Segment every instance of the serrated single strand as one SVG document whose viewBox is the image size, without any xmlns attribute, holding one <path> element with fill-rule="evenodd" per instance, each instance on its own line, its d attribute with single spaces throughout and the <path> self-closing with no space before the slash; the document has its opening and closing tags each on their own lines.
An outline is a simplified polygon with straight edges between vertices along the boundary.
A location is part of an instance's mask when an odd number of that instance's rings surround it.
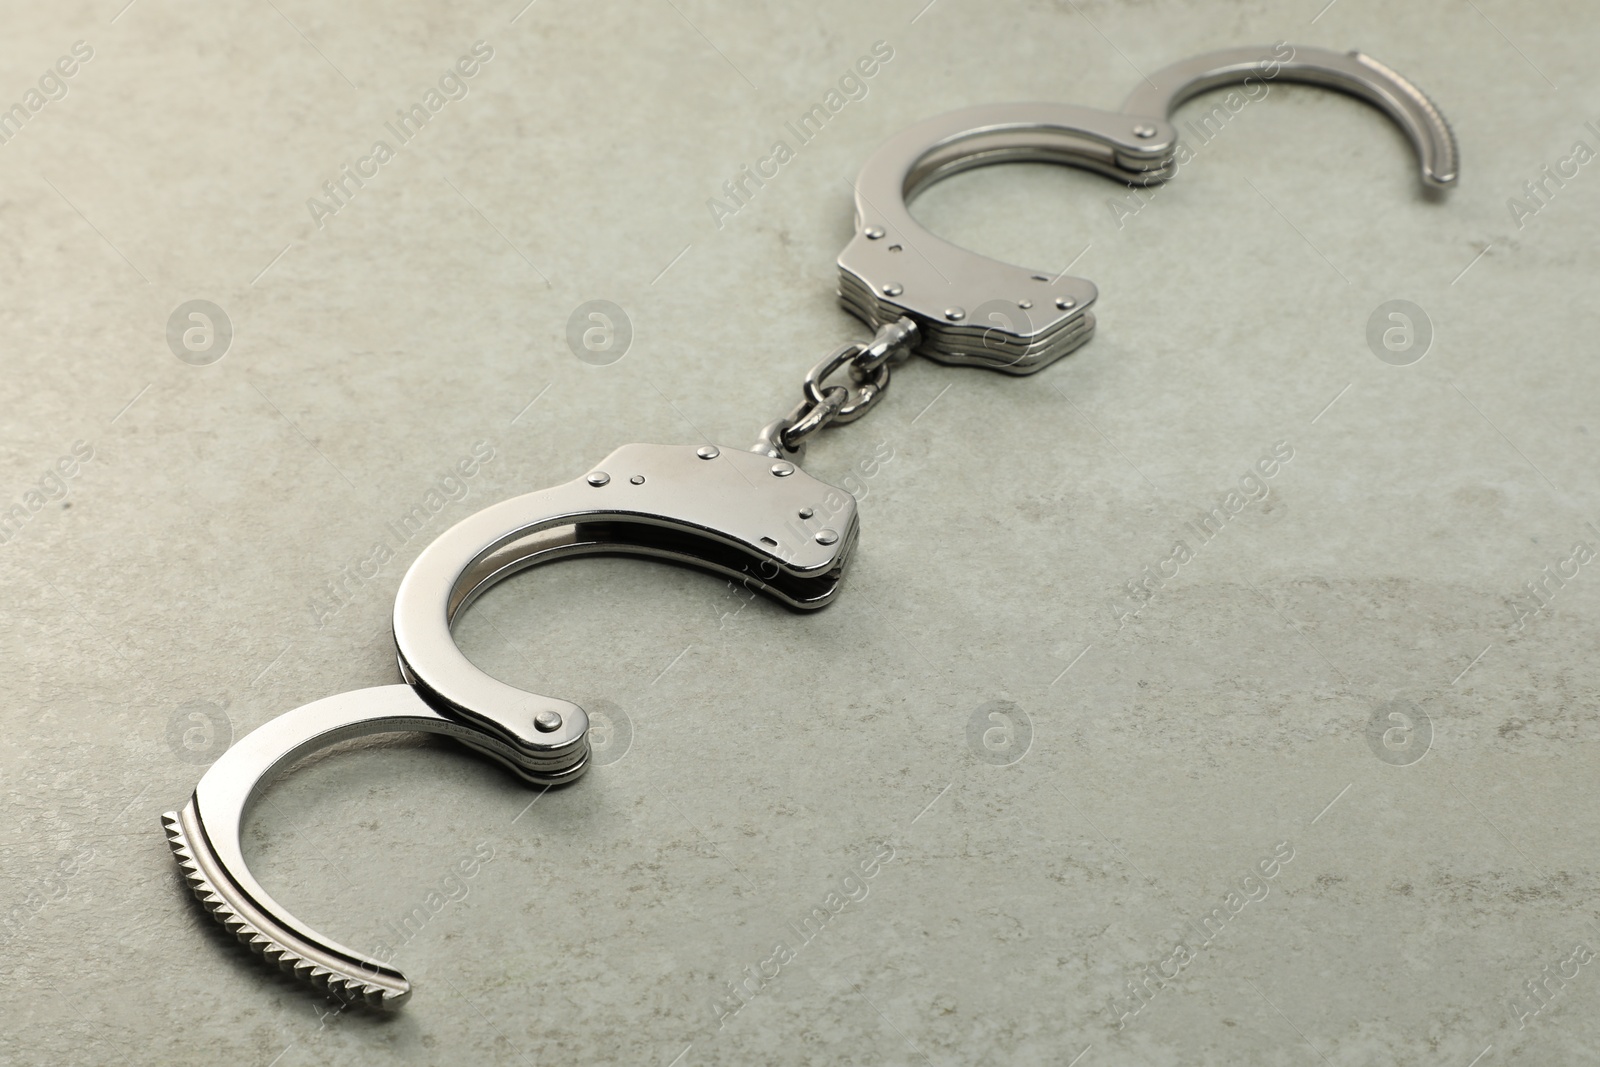
<svg viewBox="0 0 1600 1067">
<path fill-rule="evenodd" d="M 291 935 L 286 929 L 280 934 L 246 918 L 242 913 L 252 903 L 242 897 L 230 898 L 230 886 L 217 885 L 205 871 L 210 866 L 221 878 L 226 876 L 210 857 L 201 858 L 206 843 L 184 825 L 184 814 L 196 821 L 193 799 L 183 813 L 167 812 L 162 817 L 166 837 L 193 895 L 219 923 L 253 951 L 282 970 L 310 983 L 314 988 L 349 1003 L 359 1003 L 378 1008 L 396 1008 L 409 997 L 410 986 L 402 979 L 392 987 L 373 983 L 365 976 L 347 973 L 311 959 L 287 943 Z"/>
</svg>

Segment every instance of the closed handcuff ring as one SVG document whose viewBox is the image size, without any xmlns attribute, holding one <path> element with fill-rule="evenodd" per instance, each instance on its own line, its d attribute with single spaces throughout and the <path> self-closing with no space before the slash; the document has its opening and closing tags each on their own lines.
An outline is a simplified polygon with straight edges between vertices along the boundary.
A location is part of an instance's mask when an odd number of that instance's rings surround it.
<svg viewBox="0 0 1600 1067">
<path fill-rule="evenodd" d="M 977 106 L 926 120 L 889 139 L 867 162 L 856 184 L 857 233 L 839 258 L 841 303 L 878 332 L 871 342 L 846 345 L 806 375 L 802 400 L 790 415 L 767 425 L 751 449 L 641 444 L 623 445 L 581 478 L 484 508 L 450 528 L 419 554 L 400 583 L 392 623 L 403 684 L 355 690 L 312 702 L 266 722 L 233 745 L 205 772 L 184 809 L 163 816 L 167 838 L 197 899 L 245 944 L 285 969 L 346 1001 L 393 1009 L 410 997 L 411 985 L 399 969 L 311 930 L 268 894 L 247 869 L 240 840 L 245 813 L 259 793 L 300 758 L 345 740 L 391 731 L 443 734 L 499 761 L 532 785 L 561 785 L 581 777 L 589 758 L 588 718 L 578 704 L 519 690 L 484 674 L 457 649 L 450 628 L 463 610 L 497 582 L 530 567 L 574 556 L 610 553 L 649 557 L 722 574 L 801 612 L 831 603 L 856 544 L 859 522 L 853 495 L 800 471 L 805 438 L 831 421 L 852 422 L 881 397 L 892 366 L 917 351 L 936 361 L 1033 374 L 1090 339 L 1097 288 L 1086 279 L 1027 271 L 960 248 L 928 233 L 911 218 L 905 204 L 935 180 L 974 167 L 1015 160 L 1042 160 L 1091 169 L 1131 184 L 1158 184 L 1175 174 L 1176 132 L 1167 119 L 1172 109 L 1200 91 L 1258 75 L 1273 61 L 1277 77 L 1341 88 L 1378 104 L 1402 126 L 1417 149 L 1425 182 L 1443 186 L 1455 181 L 1456 149 L 1449 128 L 1426 96 L 1392 71 L 1360 55 L 1301 48 L 1287 61 L 1255 49 L 1235 49 L 1186 60 L 1151 76 L 1119 113 L 1045 103 Z M 824 382 L 848 366 L 855 391 Z"/>
</svg>

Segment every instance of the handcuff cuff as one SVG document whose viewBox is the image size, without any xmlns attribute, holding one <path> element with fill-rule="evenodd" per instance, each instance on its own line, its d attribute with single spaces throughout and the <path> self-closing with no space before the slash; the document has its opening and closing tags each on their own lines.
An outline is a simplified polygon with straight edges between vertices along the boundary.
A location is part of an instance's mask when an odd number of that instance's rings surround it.
<svg viewBox="0 0 1600 1067">
<path fill-rule="evenodd" d="M 826 425 L 854 422 L 882 400 L 893 367 L 916 352 L 942 363 L 976 366 L 1016 375 L 1034 374 L 1091 339 L 1098 288 L 1086 278 L 1030 271 L 957 247 L 922 229 L 906 206 L 927 185 L 966 169 L 1009 161 L 1047 161 L 1093 170 L 1134 186 L 1158 185 L 1176 173 L 1178 138 L 1168 118 L 1183 101 L 1213 88 L 1261 78 L 1333 87 L 1369 101 L 1388 114 L 1412 141 L 1425 187 L 1447 187 L 1457 180 L 1457 148 L 1449 125 L 1424 93 L 1390 69 L 1361 54 L 1300 47 L 1285 58 L 1258 48 L 1237 48 L 1186 59 L 1147 77 L 1118 113 L 1048 102 L 983 105 L 927 119 L 890 138 L 868 159 L 855 184 L 856 233 L 838 259 L 840 303 L 876 331 L 871 341 L 847 343 L 806 373 L 802 398 L 788 414 L 766 425 L 751 448 L 626 444 L 574 481 L 500 502 L 460 521 L 422 550 L 399 584 L 392 625 L 403 684 L 361 689 L 317 700 L 270 720 L 234 744 L 204 773 L 187 805 L 162 817 L 166 835 L 192 892 L 221 924 L 269 961 L 343 1001 L 393 1009 L 409 998 L 412 985 L 398 969 L 314 931 L 272 898 L 250 873 L 241 848 L 241 824 L 254 798 L 301 757 L 345 740 L 376 733 L 419 732 L 443 734 L 499 761 L 532 785 L 562 785 L 581 777 L 589 759 L 588 716 L 572 702 L 522 691 L 483 674 L 455 646 L 450 625 L 480 594 L 520 570 L 573 556 L 604 553 L 652 557 L 726 575 L 800 612 L 823 608 L 833 600 L 858 538 L 859 522 L 853 496 L 800 470 L 807 438 Z M 842 369 L 852 385 L 828 383 Z"/>
</svg>

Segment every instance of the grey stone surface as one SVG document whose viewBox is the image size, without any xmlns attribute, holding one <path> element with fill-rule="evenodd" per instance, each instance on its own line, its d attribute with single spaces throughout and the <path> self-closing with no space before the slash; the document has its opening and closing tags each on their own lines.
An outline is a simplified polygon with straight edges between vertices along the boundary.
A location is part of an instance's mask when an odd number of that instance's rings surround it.
<svg viewBox="0 0 1600 1067">
<path fill-rule="evenodd" d="M 1597 575 L 1586 565 L 1518 629 L 1517 594 L 1583 543 L 1598 546 L 1593 305 L 1600 164 L 1587 164 L 1520 220 L 1506 202 L 1581 142 L 1600 149 L 1599 27 L 1585 4 L 1161 3 L 718 3 L 214 4 L 6 4 L 0 101 L 9 105 L 80 39 L 94 54 L 0 151 L 0 507 L 54 494 L 1 548 L 0 1061 L 22 1063 L 1238 1064 L 1593 1063 L 1600 969 L 1571 955 L 1596 940 Z M 1405 140 L 1377 111 L 1339 95 L 1286 85 L 1247 107 L 1137 214 L 1117 219 L 1104 178 L 1036 164 L 971 172 L 930 190 L 915 212 L 935 232 L 1007 261 L 1090 276 L 1102 287 L 1098 338 L 1033 379 L 913 363 L 868 421 L 820 435 L 806 467 L 836 481 L 880 447 L 894 458 L 856 482 L 865 535 L 838 603 L 800 618 L 702 575 L 627 561 L 576 561 L 511 580 L 468 613 L 459 642 L 496 677 L 627 716 L 631 748 L 572 788 L 539 796 L 461 749 L 406 739 L 328 754 L 272 788 L 248 825 L 248 854 L 267 888 L 322 930 L 371 950 L 434 891 L 454 898 L 394 948 L 418 992 L 397 1018 L 339 1013 L 248 957 L 184 896 L 158 825 L 226 741 L 305 701 L 396 679 L 387 613 L 403 568 L 431 535 L 485 503 L 570 478 L 626 440 L 743 443 L 790 403 L 804 368 L 861 329 L 833 303 L 833 259 L 852 231 L 849 179 L 878 141 L 920 117 L 969 104 L 1038 98 L 1114 108 L 1142 72 L 1202 50 L 1275 40 L 1369 51 L 1431 92 L 1461 136 L 1463 184 L 1442 201 L 1421 195 Z M 720 228 L 706 202 L 881 39 L 895 55 L 828 127 Z M 494 58 L 320 228 L 306 204 L 478 40 Z M 1294 453 L 1251 502 L 1120 627 L 1112 605 L 1274 447 Z M 1396 298 L 1424 308 L 1435 336 L 1421 361 L 1394 367 L 1367 348 L 1368 316 Z M 625 308 L 634 336 L 625 357 L 599 367 L 568 350 L 568 315 L 596 298 Z M 175 357 L 168 317 L 197 298 L 224 309 L 233 335 L 222 359 Z M 409 541 L 387 530 L 482 440 L 494 458 Z M 1193 959 L 1132 1014 L 1127 983 L 1184 953 Z M 856 895 L 807 943 L 791 926 L 847 891 Z M 317 598 L 382 543 L 339 611 Z M 91 452 L 61 493 L 48 474 L 81 440 Z M 1021 737 L 1028 751 L 1011 763 L 972 750 Z M 1567 968 L 1540 1012 L 1524 985 Z M 1432 734 L 1388 731 L 1392 701 Z M 493 855 L 470 880 L 446 880 L 478 848 Z"/>
</svg>

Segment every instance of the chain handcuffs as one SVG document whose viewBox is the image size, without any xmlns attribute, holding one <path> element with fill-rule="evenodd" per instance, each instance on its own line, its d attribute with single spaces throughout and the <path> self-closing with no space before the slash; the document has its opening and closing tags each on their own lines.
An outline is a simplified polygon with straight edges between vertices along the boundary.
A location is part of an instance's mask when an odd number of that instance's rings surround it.
<svg viewBox="0 0 1600 1067">
<path fill-rule="evenodd" d="M 854 497 L 800 470 L 807 439 L 822 427 L 858 420 L 883 398 L 893 368 L 916 352 L 940 362 L 983 367 L 1017 375 L 1033 374 L 1091 339 L 1097 287 L 1085 278 L 1029 271 L 959 248 L 923 230 L 905 205 L 929 184 L 966 169 L 1006 161 L 1044 160 L 1097 171 L 1132 186 L 1158 185 L 1176 173 L 1179 144 L 1169 116 L 1183 101 L 1217 86 L 1273 79 L 1332 87 L 1367 100 L 1391 116 L 1413 143 L 1425 187 L 1448 188 L 1457 178 L 1457 148 L 1449 126 L 1425 93 L 1366 55 L 1284 46 L 1222 50 L 1179 62 L 1144 79 L 1118 113 L 1048 102 L 974 106 L 925 120 L 888 139 L 866 162 L 855 185 L 856 233 L 838 259 L 840 302 L 876 332 L 870 340 L 844 345 L 805 374 L 799 403 L 762 429 L 750 449 L 630 443 L 572 482 L 500 502 L 457 523 L 420 552 L 399 585 L 392 625 L 403 683 L 356 690 L 314 701 L 269 721 L 233 745 L 205 772 L 184 809 L 162 816 L 167 838 L 195 895 L 220 923 L 268 960 L 344 1001 L 394 1009 L 409 997 L 412 985 L 391 964 L 344 946 L 297 920 L 254 879 L 244 860 L 239 834 L 246 809 L 272 778 L 306 755 L 349 738 L 410 730 L 446 735 L 501 762 L 532 785 L 571 783 L 585 771 L 589 755 L 588 718 L 577 704 L 516 689 L 481 672 L 455 646 L 450 625 L 483 591 L 520 570 L 571 556 L 601 553 L 655 557 L 730 576 L 796 610 L 819 610 L 834 598 L 859 535 Z M 842 370 L 851 385 L 829 383 Z"/>
</svg>

